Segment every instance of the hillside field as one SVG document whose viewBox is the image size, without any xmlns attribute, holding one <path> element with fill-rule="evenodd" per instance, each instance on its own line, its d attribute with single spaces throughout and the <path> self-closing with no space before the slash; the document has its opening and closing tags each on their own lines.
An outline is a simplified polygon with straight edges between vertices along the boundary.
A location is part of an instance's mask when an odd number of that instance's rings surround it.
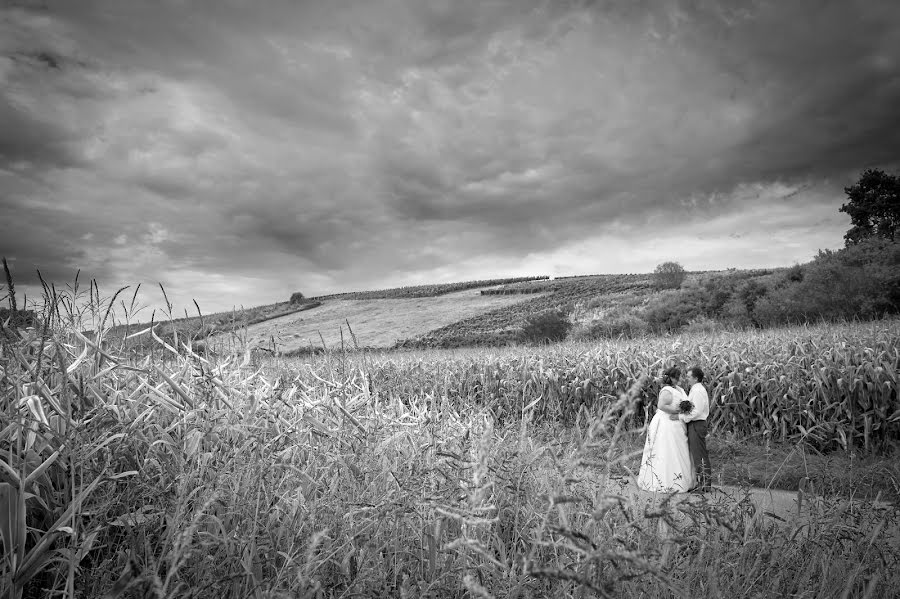
<svg viewBox="0 0 900 599">
<path fill-rule="evenodd" d="M 779 269 L 733 270 L 688 272 L 680 289 L 659 289 L 652 274 L 584 275 L 554 278 L 534 276 L 351 292 L 286 301 L 227 312 L 173 319 L 155 313 L 154 333 L 175 347 L 205 339 L 219 351 L 261 350 L 291 355 L 324 349 L 342 347 L 353 347 L 352 331 L 359 347 L 416 349 L 506 346 L 527 340 L 522 331 L 531 318 L 556 311 L 572 323 L 571 340 L 643 336 L 700 327 L 743 328 L 756 323 L 748 308 L 762 289 L 777 288 L 785 275 Z M 147 330 L 148 323 L 130 322 L 114 311 L 111 329 L 103 333 L 107 342 L 138 355 L 151 351 L 155 344 L 150 335 L 135 334 Z"/>
<path fill-rule="evenodd" d="M 404 339 L 421 335 L 459 321 L 476 317 L 525 302 L 533 298 L 519 295 L 501 296 L 482 295 L 477 289 L 428 297 L 389 299 L 325 299 L 321 306 L 301 312 L 278 317 L 248 326 L 235 334 L 216 335 L 210 338 L 209 347 L 222 351 L 233 343 L 246 343 L 251 347 L 272 348 L 273 339 L 276 352 L 289 352 L 308 347 L 322 348 L 323 339 L 328 349 L 340 349 L 342 340 L 346 347 L 354 347 L 351 331 L 360 347 L 387 348 Z"/>
<path fill-rule="evenodd" d="M 488 280 L 486 285 L 448 293 L 445 288 L 437 288 L 430 297 L 422 294 L 431 292 L 428 287 L 416 288 L 418 297 L 412 297 L 403 289 L 313 298 L 320 306 L 297 313 L 252 320 L 232 332 L 214 334 L 210 339 L 210 347 L 221 350 L 235 346 L 267 349 L 288 354 L 302 348 L 321 348 L 323 339 L 328 348 L 341 347 L 341 333 L 346 347 L 354 345 L 347 327 L 347 322 L 360 347 L 377 348 L 403 347 L 407 348 L 448 347 L 483 345 L 502 345 L 513 339 L 530 316 L 549 310 L 570 310 L 581 304 L 610 304 L 627 297 L 642 302 L 654 291 L 650 275 L 591 275 L 581 277 L 520 281 L 498 285 Z"/>
</svg>

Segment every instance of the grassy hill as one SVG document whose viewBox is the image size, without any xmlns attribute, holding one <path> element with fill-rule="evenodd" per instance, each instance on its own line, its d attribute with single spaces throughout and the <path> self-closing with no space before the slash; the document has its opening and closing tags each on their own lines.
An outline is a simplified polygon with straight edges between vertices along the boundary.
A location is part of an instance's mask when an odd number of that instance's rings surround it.
<svg viewBox="0 0 900 599">
<path fill-rule="evenodd" d="M 308 298 L 299 303 L 282 302 L 224 313 L 161 322 L 155 333 L 169 342 L 208 339 L 218 350 L 260 348 L 290 355 L 328 347 L 411 348 L 438 348 L 503 345 L 520 341 L 523 327 L 534 316 L 549 312 L 563 313 L 575 325 L 571 336 L 582 339 L 627 336 L 677 329 L 703 319 L 718 318 L 739 319 L 746 289 L 769 287 L 778 270 L 733 270 L 689 273 L 680 290 L 659 291 L 651 274 L 590 275 L 554 278 L 544 277 L 512 278 L 342 293 Z M 147 325 L 116 326 L 106 338 L 119 341 Z M 147 335 L 127 341 L 130 347 L 140 351 L 156 343 Z"/>
<path fill-rule="evenodd" d="M 775 274 L 770 270 L 689 273 L 679 293 L 700 289 L 701 296 L 719 300 L 721 305 L 698 306 L 695 299 L 683 306 L 688 312 L 670 314 L 665 308 L 667 301 L 681 306 L 680 299 L 656 288 L 651 274 L 599 275 L 521 280 L 485 281 L 490 285 L 456 284 L 434 289 L 434 294 L 427 296 L 429 286 L 344 294 L 313 298 L 322 304 L 299 315 L 292 313 L 250 324 L 234 334 L 214 336 L 210 344 L 221 349 L 238 346 L 259 347 L 287 355 L 328 347 L 400 348 L 404 349 L 496 346 L 519 342 L 523 328 L 531 317 L 549 312 L 563 313 L 575 326 L 573 334 L 576 338 L 613 337 L 665 330 L 682 326 L 681 318 L 705 317 L 724 308 L 736 291 L 753 282 L 761 286 Z M 630 319 L 627 331 L 618 325 L 623 318 Z M 630 326 L 640 321 L 641 327 Z"/>
<path fill-rule="evenodd" d="M 287 301 L 207 315 L 189 316 L 174 318 L 157 317 L 148 322 L 115 325 L 107 332 L 106 339 L 114 345 L 125 345 L 128 349 L 140 352 L 156 344 L 148 335 L 127 339 L 132 335 L 153 325 L 156 335 L 175 345 L 185 341 L 194 341 L 225 335 L 232 337 L 240 331 L 277 319 L 316 308 L 327 302 L 331 305 L 334 301 L 347 300 L 397 300 L 417 298 L 434 298 L 467 290 L 546 279 L 546 276 L 532 276 L 401 287 L 377 290 L 355 291 L 311 297 L 298 302 Z M 313 318 L 310 322 L 312 327 L 309 332 L 319 341 L 318 331 L 330 337 L 333 330 L 339 330 L 328 321 L 334 317 L 334 310 L 320 311 L 326 322 L 320 322 Z M 250 334 L 257 340 L 261 338 L 270 339 L 272 327 L 257 328 Z M 376 303 L 371 306 L 372 318 L 378 322 L 382 311 Z M 512 302 L 480 302 L 489 308 Z M 352 310 L 340 318 L 340 323 L 351 316 L 356 317 L 358 310 Z M 469 317 L 473 312 L 464 310 L 460 314 L 460 318 Z M 390 310 L 398 308 L 401 304 L 391 304 Z M 301 336 L 306 345 L 309 335 Z"/>
<path fill-rule="evenodd" d="M 351 329 L 361 347 L 386 348 L 455 347 L 483 345 L 500 345 L 515 341 L 522 326 L 530 316 L 547 311 L 559 310 L 569 313 L 580 302 L 600 301 L 625 294 L 647 295 L 653 291 L 652 275 L 598 275 L 557 278 L 508 279 L 498 285 L 496 279 L 475 284 L 452 284 L 438 288 L 430 295 L 425 295 L 431 286 L 340 294 L 311 298 L 323 304 L 299 316 L 289 314 L 250 325 L 240 334 L 213 337 L 211 346 L 246 342 L 253 347 L 261 347 L 291 354 L 304 348 L 339 347 L 342 342 L 352 348 Z M 465 291 L 451 291 L 460 287 Z"/>
<path fill-rule="evenodd" d="M 496 296 L 482 295 L 475 289 L 427 297 L 399 297 L 395 299 L 332 299 L 323 301 L 318 307 L 298 314 L 294 313 L 251 325 L 233 334 L 215 335 L 209 339 L 208 347 L 220 350 L 234 348 L 246 344 L 289 355 L 322 348 L 323 343 L 330 349 L 351 348 L 355 346 L 373 348 L 391 347 L 401 340 L 423 334 L 435 329 L 439 330 L 458 321 L 467 321 L 499 310 L 512 309 L 530 298 L 523 296 Z"/>
</svg>

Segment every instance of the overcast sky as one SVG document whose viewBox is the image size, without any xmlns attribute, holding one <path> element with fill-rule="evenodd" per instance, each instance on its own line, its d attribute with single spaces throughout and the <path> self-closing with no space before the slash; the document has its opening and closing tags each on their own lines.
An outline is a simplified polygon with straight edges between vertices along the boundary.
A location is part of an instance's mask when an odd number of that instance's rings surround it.
<svg viewBox="0 0 900 599">
<path fill-rule="evenodd" d="M 283 1 L 192 0 L 0 1 L 0 253 L 9 259 L 20 289 L 35 293 L 36 269 L 58 285 L 95 276 L 103 293 L 143 281 L 145 304 L 159 305 L 159 281 L 179 308 L 195 298 L 205 312 L 284 300 L 295 290 L 310 294 L 504 276 L 647 272 L 664 260 L 677 260 L 690 270 L 789 265 L 811 259 L 820 248 L 841 248 L 850 218 L 838 211 L 848 186 L 868 167 L 900 169 L 900 4 L 894 0 L 780 1 L 359 0 Z"/>
</svg>

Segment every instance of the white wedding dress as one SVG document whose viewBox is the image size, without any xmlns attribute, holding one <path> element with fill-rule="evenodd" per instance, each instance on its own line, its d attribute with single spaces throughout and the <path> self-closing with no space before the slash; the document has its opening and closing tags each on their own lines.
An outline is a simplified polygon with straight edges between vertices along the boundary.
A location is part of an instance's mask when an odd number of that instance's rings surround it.
<svg viewBox="0 0 900 599">
<path fill-rule="evenodd" d="M 671 420 L 668 413 L 658 409 L 649 425 L 637 483 L 641 489 L 656 492 L 686 492 L 695 486 L 695 476 L 689 450 L 685 422 Z M 687 399 L 685 392 L 679 387 L 664 386 L 660 393 L 660 402 L 666 390 L 675 395 L 671 405 L 677 407 L 680 402 Z"/>
</svg>

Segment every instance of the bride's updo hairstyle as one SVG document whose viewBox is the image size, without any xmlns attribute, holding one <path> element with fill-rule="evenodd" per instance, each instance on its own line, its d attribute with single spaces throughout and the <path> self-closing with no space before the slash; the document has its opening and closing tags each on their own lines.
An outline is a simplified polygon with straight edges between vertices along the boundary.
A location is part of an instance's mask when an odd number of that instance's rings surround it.
<svg viewBox="0 0 900 599">
<path fill-rule="evenodd" d="M 663 371 L 662 381 L 663 385 L 676 386 L 681 378 L 681 371 L 677 366 L 673 366 Z"/>
</svg>

